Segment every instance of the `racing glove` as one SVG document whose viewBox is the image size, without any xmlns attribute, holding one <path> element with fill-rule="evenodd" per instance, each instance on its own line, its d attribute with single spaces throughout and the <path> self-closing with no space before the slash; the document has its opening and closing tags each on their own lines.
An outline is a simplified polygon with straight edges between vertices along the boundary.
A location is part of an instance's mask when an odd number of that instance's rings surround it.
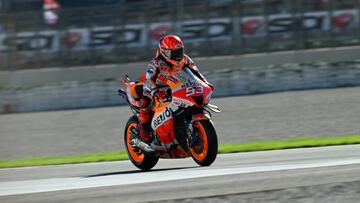
<svg viewBox="0 0 360 203">
<path fill-rule="evenodd" d="M 163 101 L 164 100 L 168 97 L 167 93 L 164 91 L 156 91 L 154 94 L 154 96 L 158 97 L 159 99 Z"/>
</svg>

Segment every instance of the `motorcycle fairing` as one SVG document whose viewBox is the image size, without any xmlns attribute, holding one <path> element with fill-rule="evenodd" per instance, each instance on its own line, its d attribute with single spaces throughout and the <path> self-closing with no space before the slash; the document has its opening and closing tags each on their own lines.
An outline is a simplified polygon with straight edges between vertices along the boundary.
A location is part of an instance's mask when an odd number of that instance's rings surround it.
<svg viewBox="0 0 360 203">
<path fill-rule="evenodd" d="M 187 140 L 185 136 L 187 135 L 187 126 L 183 123 L 184 128 L 179 129 L 179 126 L 175 126 L 175 120 L 174 113 L 181 109 L 186 109 L 191 112 L 190 108 L 197 108 L 203 106 L 211 96 L 212 91 L 210 87 L 194 75 L 190 70 L 184 69 L 179 75 L 176 80 L 167 80 L 167 83 L 172 91 L 172 98 L 171 102 L 161 102 L 155 99 L 154 102 L 154 115 L 151 124 L 152 128 L 160 142 L 167 152 L 160 155 L 164 158 L 183 158 L 191 156 L 191 154 L 187 146 Z M 204 113 L 196 113 L 193 119 L 200 120 L 208 118 Z M 177 128 L 177 135 L 175 132 L 175 128 Z M 176 134 L 181 141 L 177 139 Z M 170 150 L 173 146 L 174 150 Z M 185 147 L 181 147 L 182 144 Z"/>
</svg>

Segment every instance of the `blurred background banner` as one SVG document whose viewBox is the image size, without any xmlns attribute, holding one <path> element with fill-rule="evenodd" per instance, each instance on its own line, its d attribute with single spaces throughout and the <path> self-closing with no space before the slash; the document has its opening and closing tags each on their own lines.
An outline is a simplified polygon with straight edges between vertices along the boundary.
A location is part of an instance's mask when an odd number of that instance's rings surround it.
<svg viewBox="0 0 360 203">
<path fill-rule="evenodd" d="M 192 56 L 211 56 L 317 48 L 356 45 L 360 44 L 360 0 L 297 0 L 293 1 L 279 0 L 210 0 L 206 1 L 194 0 L 109 0 L 105 1 L 95 0 L 74 1 L 68 0 L 0 0 L 0 24 L 1 28 L 0 37 L 0 70 L 15 70 L 32 68 L 82 66 L 87 65 L 121 63 L 149 60 L 153 55 L 158 38 L 166 33 L 175 33 L 183 37 L 186 44 L 187 52 Z"/>
<path fill-rule="evenodd" d="M 0 113 L 108 106 L 124 103 L 116 94 L 116 89 L 120 86 L 116 79 L 121 75 L 129 74 L 134 79 L 144 72 L 148 61 L 154 57 L 159 37 L 168 34 L 178 34 L 184 39 L 187 54 L 192 57 L 205 75 L 217 87 L 214 96 L 227 96 L 279 91 L 360 85 L 360 0 L 169 0 L 84 0 L 80 1 L 64 0 L 0 0 Z"/>
</svg>

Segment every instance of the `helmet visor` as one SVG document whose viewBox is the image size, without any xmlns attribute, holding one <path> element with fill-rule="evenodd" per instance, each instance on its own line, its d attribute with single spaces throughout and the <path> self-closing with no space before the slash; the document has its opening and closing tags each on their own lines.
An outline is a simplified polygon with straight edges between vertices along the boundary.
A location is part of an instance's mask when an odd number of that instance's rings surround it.
<svg viewBox="0 0 360 203">
<path fill-rule="evenodd" d="M 163 49 L 163 52 L 165 56 L 172 60 L 179 61 L 183 59 L 184 53 L 184 48 L 180 48 L 173 50 Z"/>
<path fill-rule="evenodd" d="M 184 52 L 184 48 L 178 48 L 180 49 L 176 49 L 171 51 L 171 55 L 170 59 L 173 60 L 179 61 L 183 59 Z"/>
</svg>

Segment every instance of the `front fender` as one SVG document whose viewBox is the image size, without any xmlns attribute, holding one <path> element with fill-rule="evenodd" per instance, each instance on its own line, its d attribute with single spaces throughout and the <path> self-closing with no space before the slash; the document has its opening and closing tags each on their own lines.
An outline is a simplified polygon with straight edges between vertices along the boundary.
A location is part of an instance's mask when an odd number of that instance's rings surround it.
<svg viewBox="0 0 360 203">
<path fill-rule="evenodd" d="M 197 113 L 199 114 L 195 114 L 192 119 L 192 122 L 199 120 L 210 120 L 210 116 L 208 114 L 204 113 Z"/>
</svg>

